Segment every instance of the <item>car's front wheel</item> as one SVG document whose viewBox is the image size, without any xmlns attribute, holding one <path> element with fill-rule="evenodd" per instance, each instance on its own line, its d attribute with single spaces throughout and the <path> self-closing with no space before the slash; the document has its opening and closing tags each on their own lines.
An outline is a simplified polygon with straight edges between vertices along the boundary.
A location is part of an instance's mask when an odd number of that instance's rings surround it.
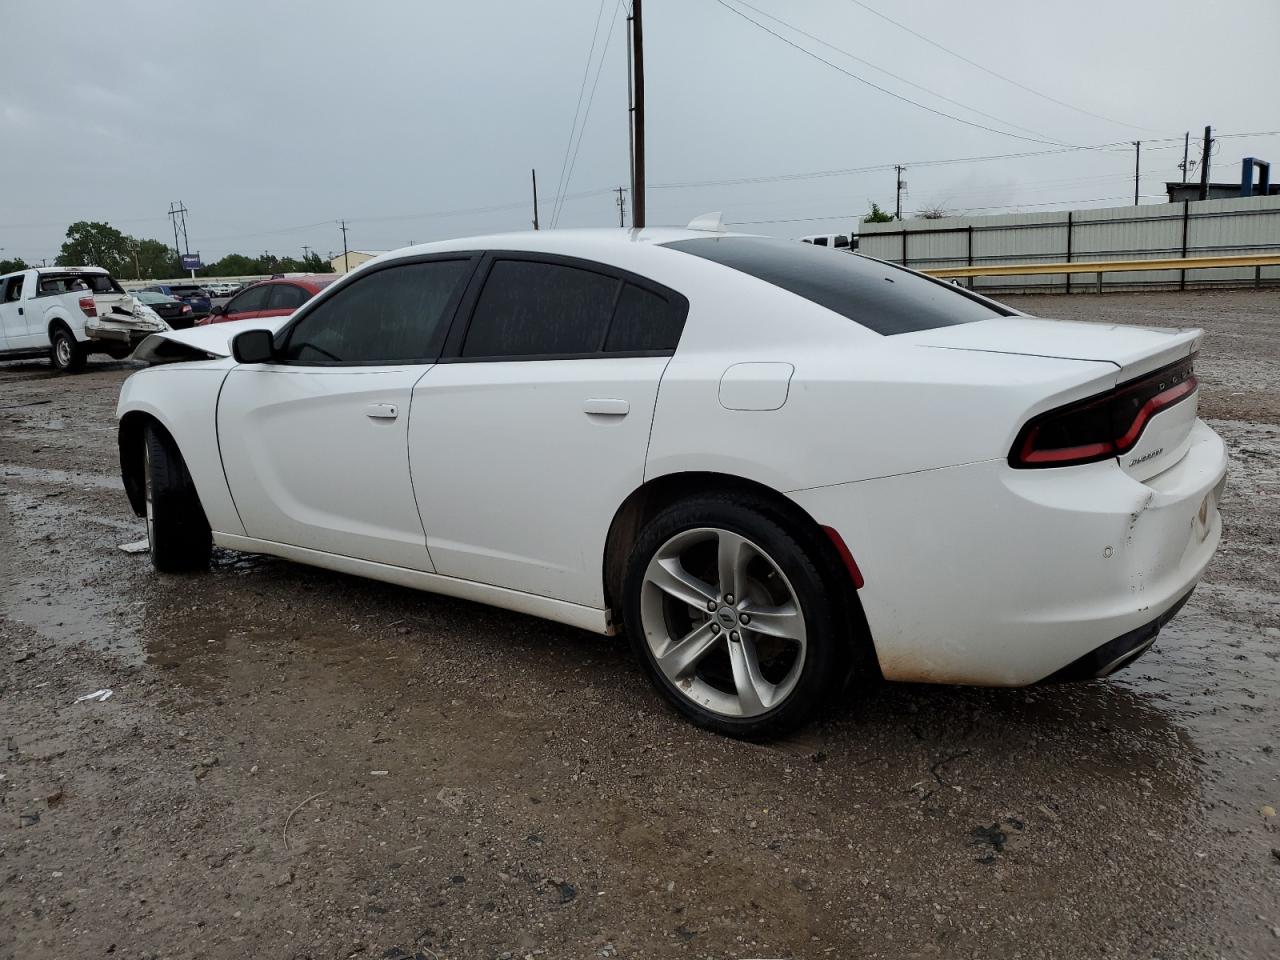
<svg viewBox="0 0 1280 960">
<path fill-rule="evenodd" d="M 819 561 L 787 527 L 782 518 L 759 503 L 709 495 L 680 502 L 661 512 L 642 530 L 625 574 L 624 622 L 635 653 L 655 685 L 678 709 L 699 725 L 732 736 L 751 738 L 777 735 L 810 719 L 845 677 L 850 641 L 841 628 L 840 606 L 824 579 Z"/>
<path fill-rule="evenodd" d="M 144 448 L 144 486 L 147 534 L 153 564 L 160 572 L 188 572 L 208 567 L 212 549 L 211 531 L 186 465 L 172 439 L 157 426 L 148 426 Z"/>
</svg>

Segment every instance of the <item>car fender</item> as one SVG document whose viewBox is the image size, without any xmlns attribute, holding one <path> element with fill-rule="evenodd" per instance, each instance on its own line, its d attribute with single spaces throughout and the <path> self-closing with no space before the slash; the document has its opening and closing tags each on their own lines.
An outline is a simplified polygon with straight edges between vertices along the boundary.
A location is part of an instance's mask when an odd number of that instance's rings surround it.
<svg viewBox="0 0 1280 960">
<path fill-rule="evenodd" d="M 229 359 L 222 362 L 174 363 L 150 368 L 133 374 L 123 384 L 117 408 L 117 418 L 122 422 L 122 443 L 126 430 L 125 423 L 140 414 L 156 420 L 173 438 L 186 464 L 212 531 L 243 536 L 245 531 L 234 503 L 223 469 L 217 433 L 216 411 L 221 388 L 233 363 Z"/>
<path fill-rule="evenodd" d="M 77 342 L 85 343 L 88 339 L 85 330 L 85 315 L 78 308 L 73 311 L 63 304 L 55 302 L 44 308 L 41 313 L 41 325 L 51 339 L 51 331 L 55 322 L 59 322 L 68 328 Z"/>
</svg>

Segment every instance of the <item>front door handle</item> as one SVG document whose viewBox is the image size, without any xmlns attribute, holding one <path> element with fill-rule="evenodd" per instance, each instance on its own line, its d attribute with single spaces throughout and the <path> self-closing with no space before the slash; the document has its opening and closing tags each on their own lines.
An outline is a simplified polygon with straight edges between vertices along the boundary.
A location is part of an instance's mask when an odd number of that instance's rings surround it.
<svg viewBox="0 0 1280 960">
<path fill-rule="evenodd" d="M 616 416 L 626 416 L 629 411 L 629 403 L 625 399 L 605 398 L 590 398 L 584 401 L 583 409 L 585 413 L 593 415 Z"/>
<path fill-rule="evenodd" d="M 398 417 L 398 406 L 394 404 L 382 403 L 374 403 L 365 407 L 365 415 L 372 419 L 382 419 L 393 420 Z"/>
</svg>

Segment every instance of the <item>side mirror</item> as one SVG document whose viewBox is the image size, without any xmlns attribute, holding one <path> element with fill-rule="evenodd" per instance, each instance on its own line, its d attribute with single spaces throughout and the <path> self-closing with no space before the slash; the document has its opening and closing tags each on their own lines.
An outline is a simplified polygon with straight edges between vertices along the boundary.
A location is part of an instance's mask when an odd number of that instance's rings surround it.
<svg viewBox="0 0 1280 960">
<path fill-rule="evenodd" d="M 241 332 L 234 337 L 231 343 L 233 357 L 237 363 L 247 364 L 270 363 L 275 356 L 273 333 L 265 329 L 255 329 Z"/>
<path fill-rule="evenodd" d="M 212 306 L 210 311 L 212 315 L 224 315 L 226 312 L 226 304 L 217 304 Z"/>
</svg>

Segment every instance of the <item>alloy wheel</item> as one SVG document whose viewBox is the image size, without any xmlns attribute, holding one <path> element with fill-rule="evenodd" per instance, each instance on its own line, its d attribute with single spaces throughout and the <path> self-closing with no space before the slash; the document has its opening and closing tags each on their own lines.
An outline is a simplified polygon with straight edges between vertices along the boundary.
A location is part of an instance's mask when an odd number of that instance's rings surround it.
<svg viewBox="0 0 1280 960">
<path fill-rule="evenodd" d="M 795 590 L 777 563 L 761 547 L 739 534 L 720 528 L 704 527 L 683 531 L 668 539 L 654 554 L 646 570 L 641 599 L 641 617 L 645 638 L 656 666 L 676 690 L 698 706 L 727 717 L 755 718 L 781 705 L 794 689 L 804 665 L 806 650 L 806 621 Z"/>
</svg>

